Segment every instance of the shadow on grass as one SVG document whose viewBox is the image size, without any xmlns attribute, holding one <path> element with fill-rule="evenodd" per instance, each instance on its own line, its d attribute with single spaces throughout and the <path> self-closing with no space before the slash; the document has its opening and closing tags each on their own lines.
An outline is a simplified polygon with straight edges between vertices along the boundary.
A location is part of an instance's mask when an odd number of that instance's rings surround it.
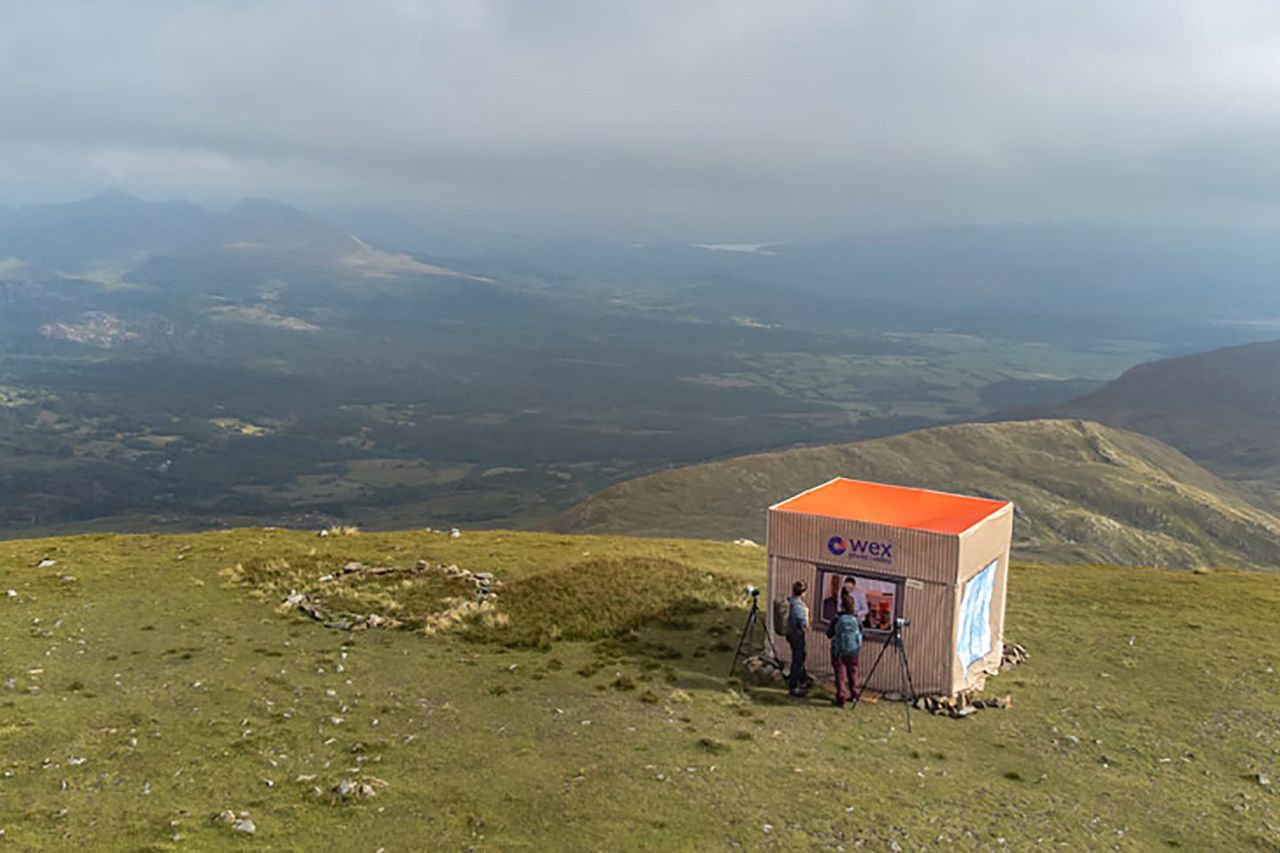
<svg viewBox="0 0 1280 853">
<path fill-rule="evenodd" d="M 601 670 L 611 667 L 640 671 L 640 682 L 655 680 L 671 689 L 722 694 L 730 690 L 736 691 L 752 704 L 772 706 L 805 705 L 827 706 L 833 695 L 826 685 L 818 684 L 804 697 L 791 697 L 784 686 L 744 685 L 739 668 L 730 674 L 749 610 L 745 607 L 701 606 L 685 606 L 678 612 L 650 621 L 640 627 L 596 643 L 596 667 Z M 757 630 L 754 654 L 760 653 L 763 625 Z"/>
</svg>

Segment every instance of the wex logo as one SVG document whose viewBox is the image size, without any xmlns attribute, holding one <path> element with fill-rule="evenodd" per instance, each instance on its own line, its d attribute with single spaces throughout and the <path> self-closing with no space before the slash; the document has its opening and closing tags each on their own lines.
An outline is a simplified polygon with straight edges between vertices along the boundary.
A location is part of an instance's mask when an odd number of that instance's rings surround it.
<svg viewBox="0 0 1280 853">
<path fill-rule="evenodd" d="M 861 559 L 884 563 L 892 563 L 893 555 L 893 543 L 888 543 L 857 539 L 848 539 L 838 536 L 833 536 L 828 540 L 827 545 L 829 552 L 835 556 L 846 556 L 851 559 Z"/>
</svg>

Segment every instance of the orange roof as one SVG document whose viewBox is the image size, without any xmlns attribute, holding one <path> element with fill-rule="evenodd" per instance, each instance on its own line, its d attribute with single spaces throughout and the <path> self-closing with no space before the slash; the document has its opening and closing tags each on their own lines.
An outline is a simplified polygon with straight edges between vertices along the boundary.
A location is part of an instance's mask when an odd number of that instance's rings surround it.
<svg viewBox="0 0 1280 853">
<path fill-rule="evenodd" d="M 949 534 L 959 534 L 1006 506 L 1009 502 L 963 496 L 940 492 L 842 478 L 838 478 L 775 505 L 774 509 Z"/>
</svg>

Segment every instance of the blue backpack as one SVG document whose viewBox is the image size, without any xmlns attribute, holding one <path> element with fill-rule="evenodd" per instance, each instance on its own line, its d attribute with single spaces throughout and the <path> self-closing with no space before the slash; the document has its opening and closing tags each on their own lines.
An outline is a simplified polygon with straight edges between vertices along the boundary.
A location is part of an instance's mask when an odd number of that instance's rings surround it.
<svg viewBox="0 0 1280 853">
<path fill-rule="evenodd" d="M 839 657 L 858 655 L 863 644 L 863 634 L 861 626 L 856 616 L 847 613 L 839 615 L 833 622 L 831 634 L 832 644 L 832 656 Z"/>
</svg>

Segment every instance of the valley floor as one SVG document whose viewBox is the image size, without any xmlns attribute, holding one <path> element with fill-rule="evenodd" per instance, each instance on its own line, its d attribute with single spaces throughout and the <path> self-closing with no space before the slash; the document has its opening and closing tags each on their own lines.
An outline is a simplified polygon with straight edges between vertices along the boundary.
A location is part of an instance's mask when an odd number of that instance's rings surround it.
<svg viewBox="0 0 1280 853">
<path fill-rule="evenodd" d="M 746 609 L 722 591 L 764 581 L 763 550 L 731 544 L 467 531 L 459 539 L 427 532 L 320 537 L 300 532 L 249 529 L 187 536 L 88 536 L 0 543 L 0 842 L 16 849 L 271 850 L 750 849 L 1275 850 L 1280 841 L 1280 576 L 1243 573 L 1196 574 L 1093 566 L 1015 566 L 1006 634 L 1029 648 L 1031 660 L 991 681 L 988 692 L 1012 695 L 1013 707 L 958 720 L 914 714 L 914 732 L 904 730 L 902 706 L 883 702 L 849 711 L 756 689 L 744 697 L 726 674 Z M 573 623 L 572 610 L 623 620 L 655 591 L 637 587 L 628 566 L 681 567 L 718 591 L 665 616 L 637 618 L 613 636 L 509 648 L 488 634 L 327 630 L 243 582 L 264 572 L 342 565 L 352 559 L 379 566 L 452 563 L 506 582 L 498 602 L 514 625 Z M 256 829 L 252 839 L 210 819 L 224 809 L 247 812 Z M 377 796 L 344 800 L 330 790 L 344 779 L 368 784 Z M 538 590 L 580 576 L 563 599 L 540 598 Z M 394 610 L 395 585 L 377 591 Z M 609 566 L 627 583 L 608 584 Z"/>
</svg>

